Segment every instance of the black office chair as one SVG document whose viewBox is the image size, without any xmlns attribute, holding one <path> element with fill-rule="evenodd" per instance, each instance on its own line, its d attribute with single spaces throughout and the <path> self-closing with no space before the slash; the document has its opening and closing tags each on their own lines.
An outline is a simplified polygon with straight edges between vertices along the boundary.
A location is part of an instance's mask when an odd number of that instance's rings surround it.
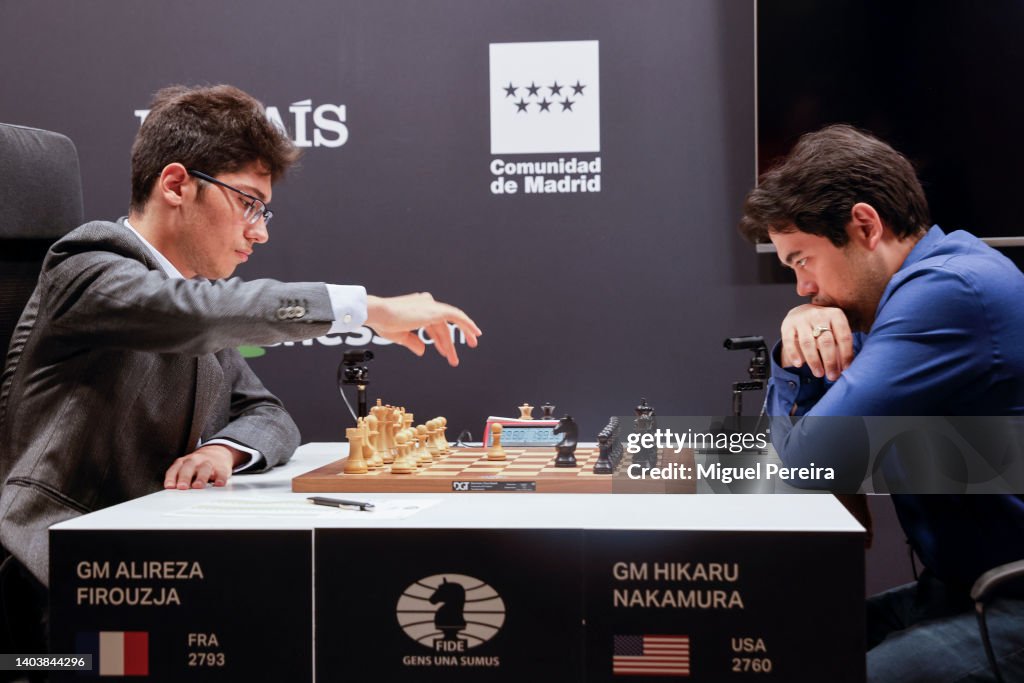
<svg viewBox="0 0 1024 683">
<path fill-rule="evenodd" d="M 5 362 L 10 341 L 21 313 L 35 287 L 45 254 L 53 242 L 83 222 L 82 188 L 77 152 L 70 139 L 58 133 L 0 123 L 0 351 Z M 42 589 L 4 548 L 0 549 L 0 652 L 28 652 L 39 640 L 39 634 L 32 632 L 33 611 L 38 601 L 32 596 Z M 0 483 L 6 478 L 11 463 L 2 460 L 11 456 L 0 451 Z"/>
<path fill-rule="evenodd" d="M 1017 596 L 1024 582 L 1024 559 L 995 567 L 981 575 L 972 586 L 970 597 L 974 602 L 981 637 L 987 658 L 996 683 L 1004 683 L 990 638 L 986 616 L 986 610 L 990 604 L 1006 593 L 1007 589 L 1012 589 Z M 909 558 L 915 581 L 920 578 L 913 548 L 908 541 Z"/>
<path fill-rule="evenodd" d="M 42 261 L 48 248 L 55 240 L 83 222 L 82 190 L 77 152 L 70 139 L 57 133 L 14 125 L 0 124 L 0 349 L 6 352 L 14 327 L 35 286 Z"/>
<path fill-rule="evenodd" d="M 972 588 L 971 597 L 975 604 L 979 627 L 988 660 L 994 676 L 997 683 L 1002 683 L 1003 679 L 990 641 L 985 614 L 986 607 L 999 596 L 1004 588 L 1011 585 L 1018 585 L 1018 580 L 1024 577 L 1024 559 L 996 567 L 990 570 L 979 577 Z"/>
</svg>

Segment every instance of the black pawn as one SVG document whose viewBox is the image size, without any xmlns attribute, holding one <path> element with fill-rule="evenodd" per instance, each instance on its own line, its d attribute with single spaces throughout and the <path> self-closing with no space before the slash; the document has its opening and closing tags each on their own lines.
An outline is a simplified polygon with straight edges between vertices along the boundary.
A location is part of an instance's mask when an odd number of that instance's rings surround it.
<svg viewBox="0 0 1024 683">
<path fill-rule="evenodd" d="M 597 460 L 594 465 L 593 470 L 594 474 L 599 474 L 606 475 L 613 474 L 614 469 L 612 465 L 610 456 L 611 452 L 611 447 L 609 444 L 609 434 L 603 433 L 598 436 L 599 444 L 599 454 Z"/>
</svg>

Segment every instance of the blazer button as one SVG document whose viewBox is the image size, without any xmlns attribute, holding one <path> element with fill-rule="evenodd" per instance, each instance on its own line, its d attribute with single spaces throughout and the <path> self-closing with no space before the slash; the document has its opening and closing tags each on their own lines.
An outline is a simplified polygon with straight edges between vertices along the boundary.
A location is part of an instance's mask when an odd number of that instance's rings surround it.
<svg viewBox="0 0 1024 683">
<path fill-rule="evenodd" d="M 306 312 L 306 309 L 300 305 L 295 307 L 295 317 L 300 318 L 304 316 Z"/>
<path fill-rule="evenodd" d="M 282 307 L 277 310 L 277 318 L 280 320 L 284 320 L 288 318 L 288 312 L 286 308 Z"/>
</svg>

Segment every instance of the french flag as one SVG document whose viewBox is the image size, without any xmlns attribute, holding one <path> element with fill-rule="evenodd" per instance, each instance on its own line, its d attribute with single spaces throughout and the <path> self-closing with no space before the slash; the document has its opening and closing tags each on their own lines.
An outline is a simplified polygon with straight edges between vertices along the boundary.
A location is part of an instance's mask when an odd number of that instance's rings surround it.
<svg viewBox="0 0 1024 683">
<path fill-rule="evenodd" d="M 113 631 L 101 631 L 103 632 L 79 633 L 76 637 L 77 652 L 92 653 L 98 661 L 97 672 L 99 676 L 148 676 L 149 633 L 140 631 L 121 632 Z"/>
</svg>

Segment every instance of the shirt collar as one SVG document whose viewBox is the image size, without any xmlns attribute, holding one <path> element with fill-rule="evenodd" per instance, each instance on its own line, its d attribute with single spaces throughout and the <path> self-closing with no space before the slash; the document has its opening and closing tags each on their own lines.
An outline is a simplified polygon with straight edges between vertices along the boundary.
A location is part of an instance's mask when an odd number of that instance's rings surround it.
<svg viewBox="0 0 1024 683">
<path fill-rule="evenodd" d="M 896 288 L 902 281 L 905 276 L 900 274 L 928 256 L 934 249 L 938 242 L 944 238 L 945 234 L 938 225 L 933 225 L 915 245 L 897 271 L 889 280 L 876 307 L 875 317 L 877 321 L 879 313 L 892 295 Z"/>
<path fill-rule="evenodd" d="M 135 234 L 148 250 L 168 277 L 172 279 L 185 279 L 184 277 L 167 258 L 143 237 L 129 222 L 126 217 L 122 223 Z"/>
<path fill-rule="evenodd" d="M 924 258 L 932 251 L 934 247 L 945 235 L 945 234 L 938 225 L 933 225 L 917 243 L 913 248 L 904 261 L 899 270 L 903 270 L 911 266 Z"/>
</svg>

